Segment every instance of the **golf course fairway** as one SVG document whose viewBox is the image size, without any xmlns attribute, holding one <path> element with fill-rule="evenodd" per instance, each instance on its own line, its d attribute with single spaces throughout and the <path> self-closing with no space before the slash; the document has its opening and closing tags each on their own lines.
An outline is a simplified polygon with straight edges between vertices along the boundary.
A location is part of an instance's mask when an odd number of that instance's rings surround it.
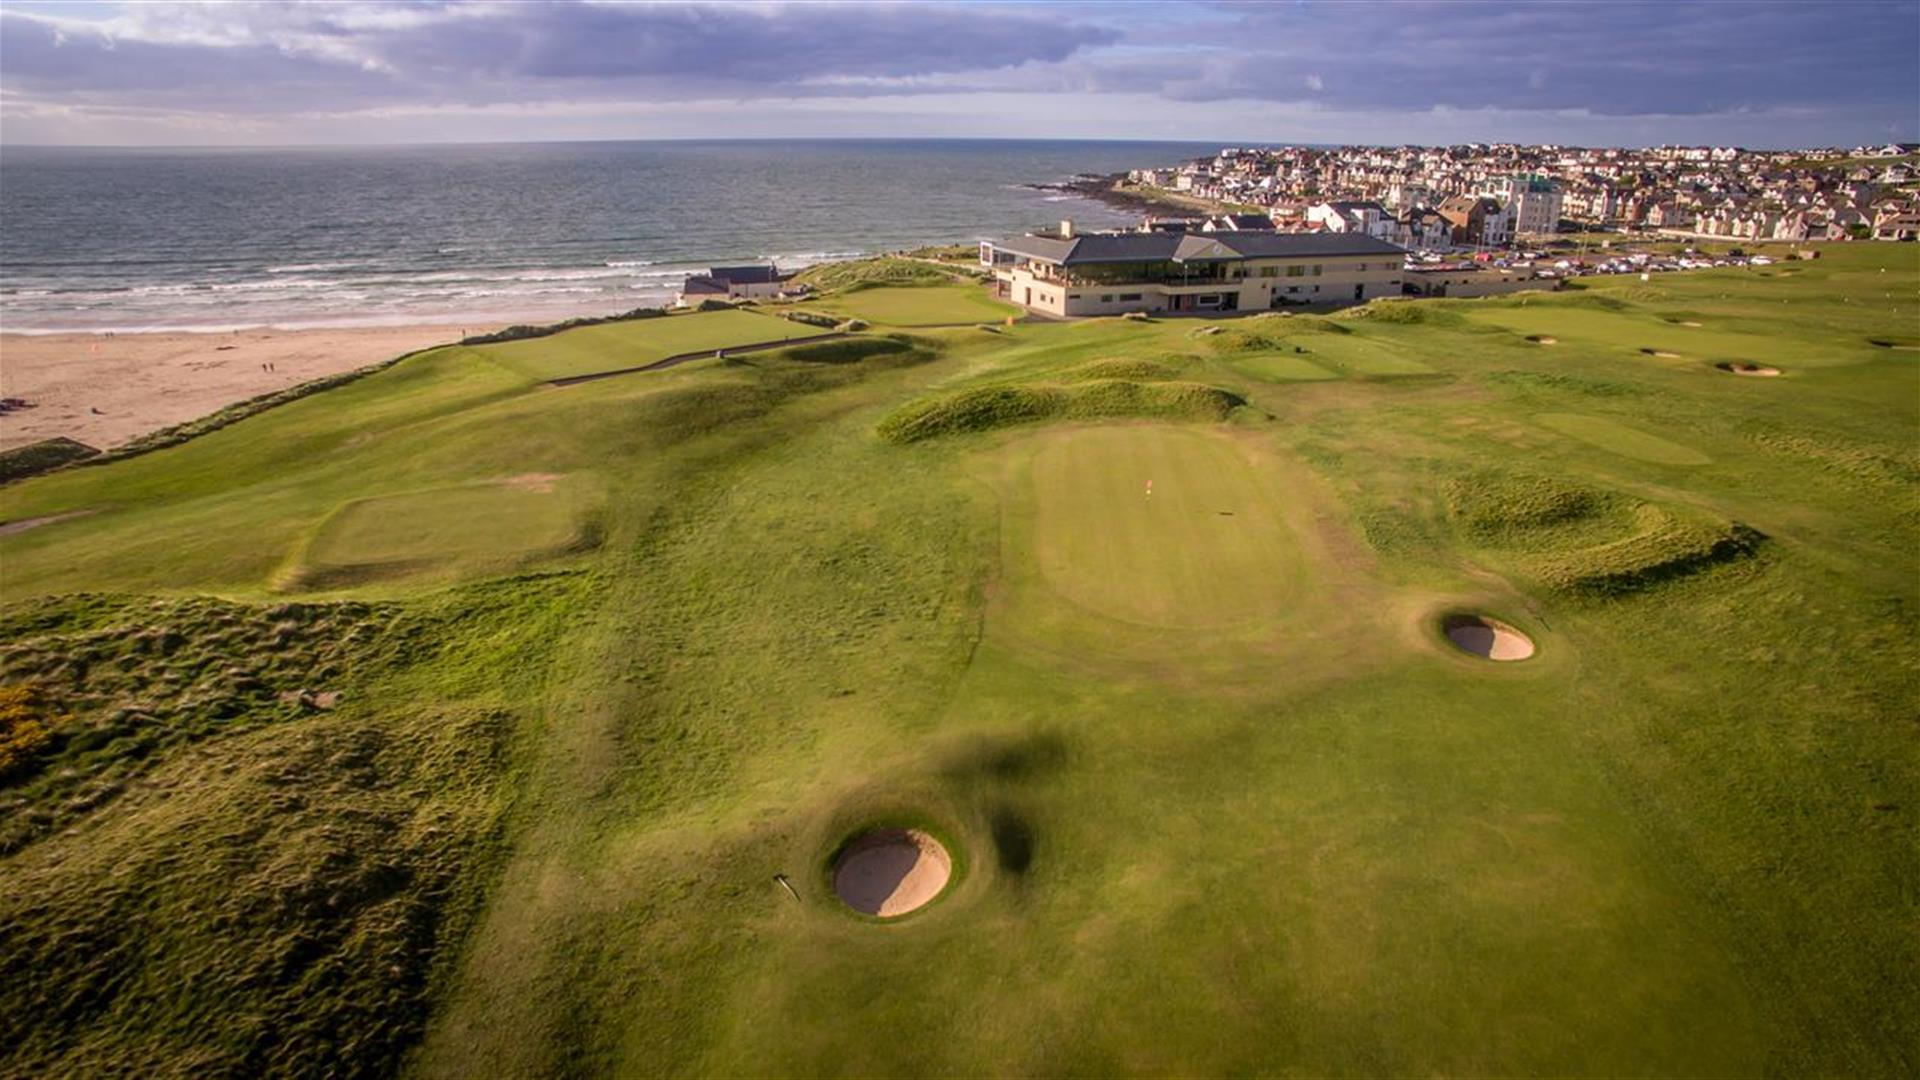
<svg viewBox="0 0 1920 1080">
<path fill-rule="evenodd" d="M 1006 324 L 983 288 L 917 262 L 823 267 L 806 311 L 870 321 L 832 339 L 554 385 L 674 356 L 822 333 L 773 303 L 436 349 L 148 452 L 59 469 L 0 490 L 0 842 L 0 1075 L 810 1076 L 1045 1075 L 1909 1076 L 1920 1070 L 1920 566 L 1920 352 L 1872 343 L 1913 340 L 1920 258 L 1913 244 L 1835 244 L 1788 276 L 1711 269 L 1478 300 L 1389 301 L 1321 314 Z M 1722 360 L 1777 367 L 1785 378 L 1729 378 Z"/>
</svg>

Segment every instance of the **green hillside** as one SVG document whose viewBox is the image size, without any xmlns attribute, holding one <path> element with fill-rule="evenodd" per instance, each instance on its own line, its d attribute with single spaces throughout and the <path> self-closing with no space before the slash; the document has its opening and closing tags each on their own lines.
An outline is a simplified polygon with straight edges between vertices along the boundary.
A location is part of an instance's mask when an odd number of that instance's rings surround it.
<svg viewBox="0 0 1920 1080">
<path fill-rule="evenodd" d="M 630 367 L 669 355 L 822 332 L 751 309 L 675 315 L 427 353 L 158 452 L 0 486 L 0 540 L 0 1075 L 1785 1075 L 1906 1076 L 1920 1070 L 1920 781 L 1920 350 L 1920 250 L 1838 245 L 1790 276 L 1735 268 L 1474 301 L 1389 302 L 1331 316 L 1091 321 L 1010 324 L 978 285 L 928 284 L 904 262 L 803 307 L 872 323 L 853 337 L 554 387 L 546 379 Z M 858 914 L 836 897 L 837 855 L 876 828 L 920 829 L 952 856 L 944 890 L 898 919 Z M 1464 614 L 1529 638 L 1531 657 L 1496 663 L 1455 646 Z M 1741 378 L 1718 364 L 1777 367 L 1778 378 Z"/>
</svg>

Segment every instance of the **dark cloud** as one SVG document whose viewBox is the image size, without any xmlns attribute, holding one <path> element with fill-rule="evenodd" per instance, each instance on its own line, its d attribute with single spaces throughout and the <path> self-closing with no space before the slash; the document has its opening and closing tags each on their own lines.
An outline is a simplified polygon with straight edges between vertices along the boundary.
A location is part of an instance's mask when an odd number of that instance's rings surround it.
<svg viewBox="0 0 1920 1080">
<path fill-rule="evenodd" d="M 681 99 L 712 95 L 810 94 L 855 83 L 861 93 L 899 92 L 898 81 L 1061 61 L 1082 49 L 1116 41 L 1117 32 L 1065 18 L 1036 18 L 1005 9 L 964 9 L 923 5 L 748 7 L 528 4 L 484 10 L 402 8 L 399 26 L 337 15 L 327 8 L 246 9 L 254 42 L 209 44 L 193 34 L 170 40 L 93 30 L 16 15 L 0 15 L 0 87 L 36 99 L 123 103 L 128 94 L 151 106 L 259 111 L 305 107 L 333 111 L 387 104 L 478 104 L 525 100 Z"/>
<path fill-rule="evenodd" d="M 1245 98 L 1371 109 L 1490 108 L 1513 110 L 1584 110 L 1603 115 L 1689 115 L 1744 110 L 1858 107 L 1920 115 L 1920 5 L 1909 3 L 1637 3 L 1505 5 L 1469 4 L 1298 4 L 1232 8 L 1230 23 L 1210 26 L 1201 41 L 1214 44 L 1187 57 L 1129 57 L 1125 64 L 1089 60 L 1088 76 L 1103 89 L 1144 91 L 1195 102 Z"/>
<path fill-rule="evenodd" d="M 1573 109 L 1601 117 L 1793 116 L 1803 132 L 1831 123 L 1836 142 L 1863 132 L 1914 134 L 1920 123 L 1920 4 L 1900 3 L 1419 3 L 895 5 L 285 4 L 129 7 L 104 28 L 0 12 L 0 88 L 13 108 L 60 106 L 259 118 L 404 106 L 658 102 L 1004 91 L 1029 95 L 1036 109 L 1058 109 L 1057 95 L 1140 93 L 1222 125 L 1203 110 L 1216 101 L 1310 102 L 1331 112 L 1423 113 L 1436 107 L 1548 115 Z M 1074 110 L 1059 111 L 1060 134 L 1076 134 Z"/>
</svg>

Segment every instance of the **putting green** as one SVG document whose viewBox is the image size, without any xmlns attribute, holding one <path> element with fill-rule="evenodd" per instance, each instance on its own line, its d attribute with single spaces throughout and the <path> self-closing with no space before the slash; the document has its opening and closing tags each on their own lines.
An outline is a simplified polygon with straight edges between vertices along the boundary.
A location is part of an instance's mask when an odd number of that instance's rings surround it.
<svg viewBox="0 0 1920 1080">
<path fill-rule="evenodd" d="M 878 287 L 858 290 L 833 299 L 819 306 L 836 313 L 874 323 L 898 326 L 929 326 L 966 323 L 997 322 L 1023 313 L 1017 307 L 992 299 L 981 286 L 970 284 Z"/>
<path fill-rule="evenodd" d="M 1561 434 L 1620 455 L 1651 463 L 1681 466 L 1696 466 L 1710 464 L 1710 458 L 1691 448 L 1605 418 L 1573 413 L 1544 413 L 1534 417 L 1541 424 Z"/>
<path fill-rule="evenodd" d="M 1437 369 L 1423 362 L 1407 356 L 1391 346 L 1352 335 L 1319 335 L 1307 346 L 1319 362 L 1329 362 L 1342 368 L 1350 374 L 1361 378 L 1386 378 L 1437 374 Z"/>
<path fill-rule="evenodd" d="M 1264 381 L 1280 382 L 1321 381 L 1338 379 L 1339 375 L 1315 364 L 1300 356 L 1288 353 L 1264 353 L 1247 356 L 1234 356 L 1225 360 L 1229 366 L 1247 376 Z"/>
<path fill-rule="evenodd" d="M 1219 629 L 1281 612 L 1298 581 L 1301 562 L 1298 545 L 1280 513 L 1279 493 L 1263 482 L 1231 438 L 1169 426 L 1115 426 L 1051 432 L 1031 462 L 1036 511 L 1033 554 L 1049 587 L 1073 603 L 1102 615 L 1137 624 L 1174 629 Z"/>
<path fill-rule="evenodd" d="M 550 475 L 535 475 L 502 481 L 368 498 L 346 504 L 323 523 L 306 550 L 301 581 L 323 585 L 419 572 L 504 565 L 562 550 L 580 540 L 580 499 L 577 485 Z"/>
</svg>

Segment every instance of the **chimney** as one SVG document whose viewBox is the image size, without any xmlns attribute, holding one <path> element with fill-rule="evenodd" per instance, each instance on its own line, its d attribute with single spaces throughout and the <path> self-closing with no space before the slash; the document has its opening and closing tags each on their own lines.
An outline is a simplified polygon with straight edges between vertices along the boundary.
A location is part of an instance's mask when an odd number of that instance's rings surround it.
<svg viewBox="0 0 1920 1080">
<path fill-rule="evenodd" d="M 1074 237 L 1074 222 L 1070 219 L 1062 219 L 1059 228 L 1059 236 L 1063 239 L 1070 239 Z"/>
</svg>

